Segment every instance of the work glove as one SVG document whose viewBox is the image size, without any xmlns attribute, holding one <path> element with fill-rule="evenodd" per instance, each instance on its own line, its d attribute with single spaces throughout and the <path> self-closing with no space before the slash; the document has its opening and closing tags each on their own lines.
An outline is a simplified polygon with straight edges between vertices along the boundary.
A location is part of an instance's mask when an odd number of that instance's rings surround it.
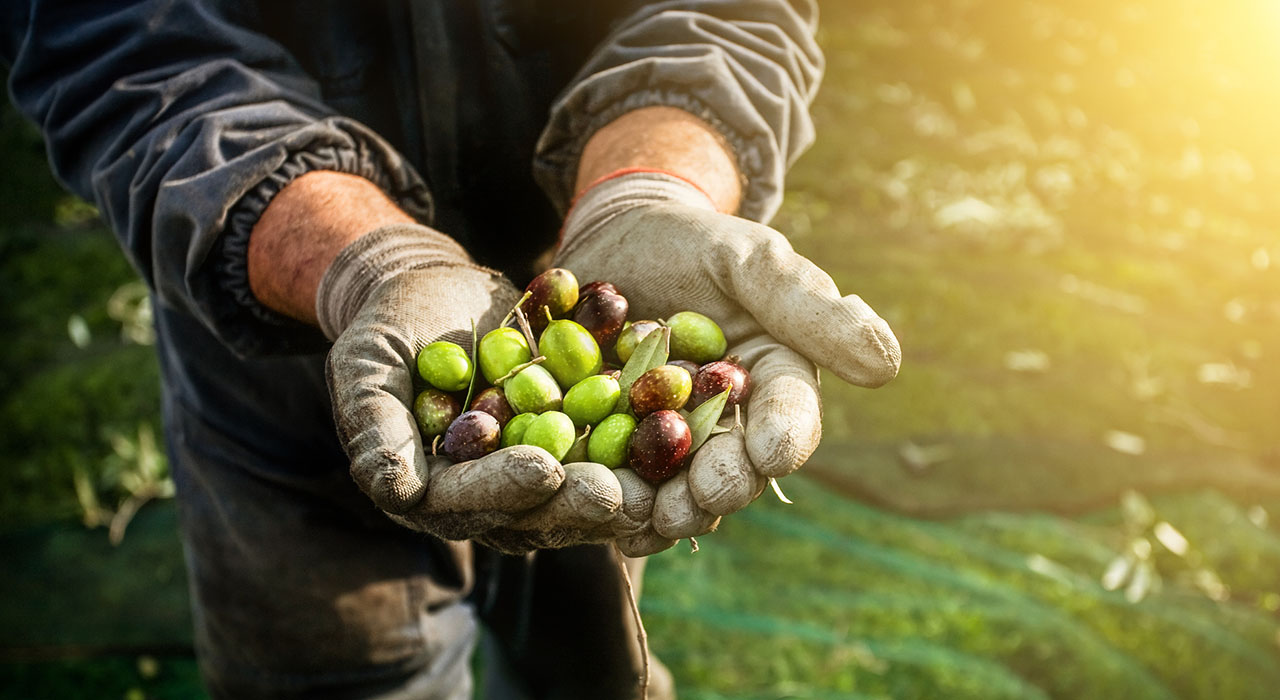
<svg viewBox="0 0 1280 700">
<path fill-rule="evenodd" d="M 348 245 L 326 271 L 317 293 L 317 315 L 323 332 L 334 341 L 326 369 L 338 436 L 351 463 L 351 476 L 372 502 L 398 523 L 449 540 L 471 539 L 508 553 L 610 539 L 613 533 L 611 522 L 622 505 L 622 491 L 617 479 L 601 464 L 562 465 L 545 450 L 527 445 L 504 448 L 471 462 L 455 463 L 424 448 L 412 410 L 417 353 L 430 342 L 447 339 L 470 351 L 473 321 L 479 334 L 497 326 L 518 300 L 519 293 L 503 275 L 475 264 L 455 241 L 429 228 L 416 225 L 394 225 L 375 230 Z"/>
<path fill-rule="evenodd" d="M 742 419 L 744 427 L 714 436 L 695 453 L 688 469 L 655 488 L 623 469 L 617 472 L 624 489 L 624 510 L 618 519 L 620 548 L 628 555 L 640 556 L 667 548 L 677 540 L 714 530 L 721 516 L 737 511 L 759 496 L 771 479 L 786 476 L 804 463 L 820 442 L 822 412 L 817 363 L 856 386 L 879 387 L 896 375 L 900 361 L 899 344 L 886 322 L 856 295 L 842 297 L 830 276 L 796 252 L 779 232 L 761 224 L 718 212 L 708 196 L 682 179 L 658 172 L 632 172 L 605 179 L 582 194 L 567 217 L 554 265 L 571 270 L 582 281 L 611 281 L 629 301 L 631 318 L 658 320 L 687 309 L 702 313 L 722 326 L 729 349 L 751 373 L 752 391 Z"/>
</svg>

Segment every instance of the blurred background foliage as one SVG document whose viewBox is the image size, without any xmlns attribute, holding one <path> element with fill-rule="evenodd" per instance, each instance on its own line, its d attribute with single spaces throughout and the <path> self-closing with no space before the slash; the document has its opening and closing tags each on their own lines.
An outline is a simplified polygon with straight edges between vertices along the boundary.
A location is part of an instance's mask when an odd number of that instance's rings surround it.
<svg viewBox="0 0 1280 700">
<path fill-rule="evenodd" d="M 794 506 L 768 495 L 702 540 L 697 555 L 683 545 L 653 558 L 642 603 L 653 648 L 675 671 L 685 699 L 992 697 L 1270 698 L 1280 686 L 1280 459 L 1273 426 L 1280 413 L 1280 245 L 1277 240 L 1280 145 L 1271 119 L 1280 107 L 1280 6 L 1269 0 L 929 0 L 909 2 L 822 3 L 828 73 L 814 110 L 819 140 L 794 168 L 778 225 L 848 293 L 858 293 L 891 322 L 905 349 L 901 377 L 874 393 L 827 381 L 825 442 L 803 472 L 782 482 Z M 148 340 L 148 308 L 132 274 L 88 206 L 62 194 L 48 175 L 38 136 L 7 108 L 1 113 L 0 318 L 11 335 L 0 347 L 1 551 L 0 697 L 192 697 L 196 685 L 172 507 L 139 505 L 171 493 L 158 438 L 157 371 Z"/>
</svg>

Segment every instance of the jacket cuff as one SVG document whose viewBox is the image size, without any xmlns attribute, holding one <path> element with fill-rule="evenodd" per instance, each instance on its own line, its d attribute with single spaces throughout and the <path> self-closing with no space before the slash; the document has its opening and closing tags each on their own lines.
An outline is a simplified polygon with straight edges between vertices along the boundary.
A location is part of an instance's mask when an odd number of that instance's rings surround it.
<svg viewBox="0 0 1280 700">
<path fill-rule="evenodd" d="M 298 177 L 313 171 L 333 171 L 360 176 L 375 184 L 412 217 L 421 222 L 430 222 L 433 215 L 432 202 L 426 186 L 411 166 L 389 147 L 374 136 L 363 138 L 362 127 L 352 134 L 352 124 L 345 119 L 332 119 L 325 122 L 347 122 L 327 129 L 346 127 L 347 135 L 356 137 L 337 144 L 330 138 L 299 138 L 282 148 L 276 169 L 250 189 L 231 207 L 225 229 L 213 254 L 215 282 L 225 292 L 224 303 L 211 310 L 214 332 L 238 354 L 245 356 L 320 352 L 329 344 L 321 330 L 264 307 L 251 292 L 246 258 L 251 231 L 276 194 Z"/>
</svg>

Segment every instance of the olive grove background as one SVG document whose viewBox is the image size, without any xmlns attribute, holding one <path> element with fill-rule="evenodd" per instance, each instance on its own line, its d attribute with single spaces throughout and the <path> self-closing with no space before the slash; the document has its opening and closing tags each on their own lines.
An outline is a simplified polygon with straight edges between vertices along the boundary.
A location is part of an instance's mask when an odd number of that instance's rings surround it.
<svg viewBox="0 0 1280 700">
<path fill-rule="evenodd" d="M 1280 411 L 1280 210 L 1280 139 L 1273 130 L 1280 101 L 1280 6 L 1266 0 L 867 0 L 824 3 L 821 35 L 829 70 L 815 108 L 819 140 L 793 169 L 787 201 L 775 224 L 850 293 L 858 293 L 891 322 L 905 349 L 901 376 L 875 392 L 826 381 L 826 438 L 807 468 L 781 482 L 793 506 L 768 493 L 691 549 L 683 544 L 653 558 L 642 605 L 653 649 L 675 672 L 684 698 L 1269 698 L 1280 686 L 1280 460 L 1275 434 Z M 0 697 L 188 698 L 198 696 L 182 568 L 158 419 L 157 377 L 144 292 L 90 206 L 62 194 L 47 172 L 38 135 L 6 106 L 0 121 L 0 449 Z"/>
</svg>

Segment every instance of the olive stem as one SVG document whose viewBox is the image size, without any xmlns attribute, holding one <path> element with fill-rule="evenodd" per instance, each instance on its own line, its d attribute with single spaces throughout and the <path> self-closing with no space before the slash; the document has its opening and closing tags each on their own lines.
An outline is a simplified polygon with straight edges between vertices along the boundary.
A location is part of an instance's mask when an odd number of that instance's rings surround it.
<svg viewBox="0 0 1280 700">
<path fill-rule="evenodd" d="M 532 355 L 539 356 L 537 342 L 526 315 L 520 307 L 515 307 L 514 313 L 521 330 L 527 341 Z"/>
<path fill-rule="evenodd" d="M 523 303 L 529 299 L 532 295 L 532 291 L 526 291 L 523 295 L 511 310 L 507 314 L 499 325 L 499 327 L 506 327 L 513 319 L 517 310 L 519 310 Z"/>
<path fill-rule="evenodd" d="M 436 435 L 433 439 L 431 445 L 431 452 L 432 456 L 438 456 L 437 451 L 437 447 L 441 439 L 441 435 Z"/>
<path fill-rule="evenodd" d="M 690 537 L 689 540 L 691 550 L 690 553 L 695 555 L 700 549 L 699 545 L 695 537 Z"/>
<path fill-rule="evenodd" d="M 518 365 L 514 367 L 506 374 L 496 380 L 493 385 L 501 387 L 503 383 L 511 378 L 515 375 L 531 366 L 538 364 L 546 360 L 546 357 L 540 355 L 527 362 Z"/>
</svg>

